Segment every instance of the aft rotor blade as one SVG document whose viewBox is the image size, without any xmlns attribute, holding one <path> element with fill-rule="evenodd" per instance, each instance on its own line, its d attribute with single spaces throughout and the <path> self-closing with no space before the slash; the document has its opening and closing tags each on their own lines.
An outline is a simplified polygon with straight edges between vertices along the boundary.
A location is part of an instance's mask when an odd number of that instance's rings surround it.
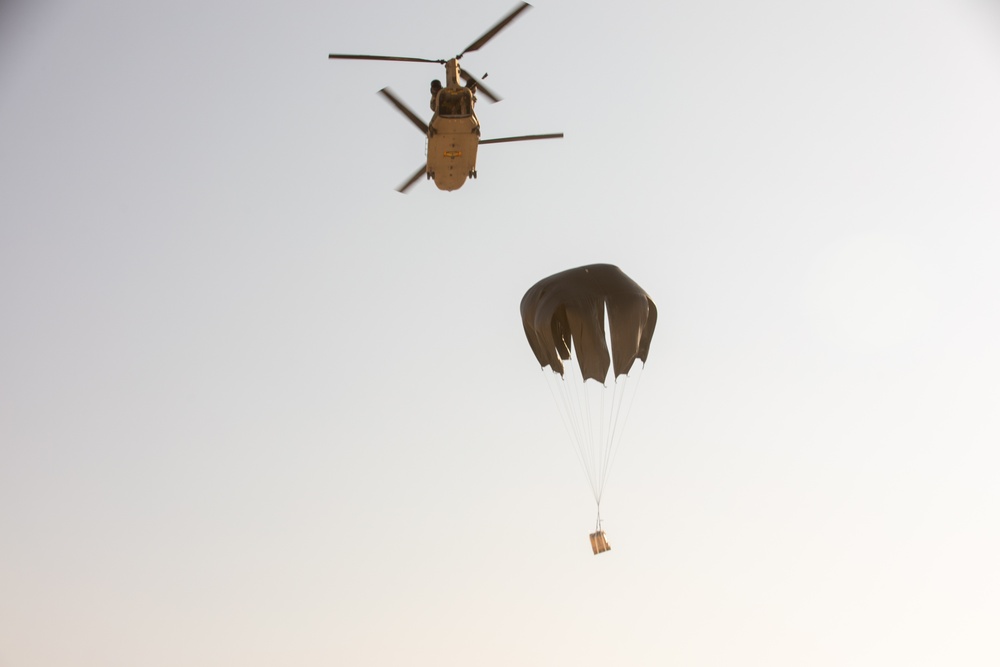
<svg viewBox="0 0 1000 667">
<path fill-rule="evenodd" d="M 442 64 L 446 61 L 439 59 L 435 60 L 412 57 L 402 57 L 388 56 L 366 55 L 344 54 L 329 54 L 329 59 L 373 60 L 378 61 L 422 62 Z"/>
<path fill-rule="evenodd" d="M 503 99 L 494 93 L 487 88 L 478 80 L 469 74 L 465 70 L 461 70 L 461 76 L 467 81 L 465 82 L 474 84 L 479 92 L 480 92 L 488 99 L 492 102 L 498 102 Z"/>
<path fill-rule="evenodd" d="M 397 191 L 404 194 L 426 173 L 426 164 L 420 167 L 406 182 L 397 187 Z"/>
<path fill-rule="evenodd" d="M 551 134 L 527 135 L 513 137 L 497 138 L 478 141 L 480 145 L 532 140 L 564 138 L 564 133 L 553 133 Z"/>
<path fill-rule="evenodd" d="M 427 124 L 399 99 L 394 94 L 387 86 L 378 92 L 386 98 L 418 128 L 426 135 L 428 132 L 428 128 Z"/>
<path fill-rule="evenodd" d="M 483 46 L 525 10 L 532 6 L 526 2 L 522 2 L 489 30 L 462 51 L 459 58 L 466 53 L 475 51 Z"/>
</svg>

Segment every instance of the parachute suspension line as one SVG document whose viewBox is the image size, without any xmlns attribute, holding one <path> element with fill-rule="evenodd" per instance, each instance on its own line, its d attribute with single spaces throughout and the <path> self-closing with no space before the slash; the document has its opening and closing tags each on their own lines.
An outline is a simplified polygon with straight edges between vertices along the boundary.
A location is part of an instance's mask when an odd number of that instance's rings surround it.
<svg viewBox="0 0 1000 667">
<path fill-rule="evenodd" d="M 572 409 L 574 405 L 570 399 L 565 378 L 554 371 L 543 369 L 546 374 L 546 381 L 563 425 L 572 444 L 573 451 L 585 475 L 589 478 L 589 474 L 580 445 L 581 439 L 578 420 L 574 418 Z M 553 383 L 558 383 L 559 392 L 553 387 Z"/>
<path fill-rule="evenodd" d="M 594 397 L 594 383 L 588 385 L 585 379 L 581 383 L 584 402 L 581 406 L 587 419 L 587 450 L 594 494 L 598 502 L 600 498 L 599 484 L 600 485 L 598 461 L 600 453 L 600 444 L 599 433 L 594 426 L 595 412 L 594 403 L 599 400 L 603 403 L 603 394 Z M 603 414 L 597 414 L 598 418 L 603 422 Z"/>
<path fill-rule="evenodd" d="M 592 393 L 593 385 L 586 382 L 579 364 L 575 347 L 571 341 L 570 357 L 564 365 L 563 386 L 566 392 L 567 408 L 570 412 L 575 426 L 575 444 L 593 493 L 597 501 L 598 481 L 596 474 L 595 460 L 598 453 L 599 441 L 595 440 L 593 424 Z"/>
<path fill-rule="evenodd" d="M 635 376 L 635 381 L 632 385 L 630 397 L 626 402 L 625 415 L 622 421 L 621 426 L 618 430 L 618 438 L 616 438 L 617 443 L 614 452 L 612 456 L 610 465 L 613 466 L 616 455 L 624 435 L 625 427 L 628 421 L 634 402 L 634 398 L 638 390 L 639 383 L 642 378 L 645 362 L 640 362 L 641 364 L 638 371 Z M 624 398 L 624 385 L 623 387 L 623 400 Z"/>
<path fill-rule="evenodd" d="M 599 470 L 597 462 L 600 458 L 602 441 L 594 427 L 594 406 L 601 397 L 592 395 L 596 392 L 603 394 L 604 385 L 594 382 L 585 382 L 573 349 L 569 357 L 564 364 L 563 376 L 553 372 L 553 381 L 558 382 L 561 404 L 557 401 L 557 406 L 564 417 L 579 461 L 586 475 L 596 502 L 599 498 Z"/>
<path fill-rule="evenodd" d="M 617 420 L 617 413 L 620 403 L 617 399 L 618 391 L 618 383 L 616 378 L 611 389 L 612 393 L 610 403 L 610 414 L 608 414 L 607 427 L 602 423 L 601 438 L 602 440 L 602 455 L 600 463 L 598 478 L 599 480 L 599 496 L 603 496 L 603 492 L 609 471 L 608 467 L 611 449 L 614 444 L 614 425 Z M 604 406 L 602 404 L 602 422 L 605 414 Z"/>
<path fill-rule="evenodd" d="M 598 500 L 598 485 L 599 481 L 596 476 L 597 470 L 595 464 L 599 443 L 595 438 L 593 420 L 593 383 L 588 383 L 584 380 L 582 372 L 573 350 L 571 354 L 571 358 L 565 365 L 566 369 L 571 375 L 565 382 L 568 391 L 569 401 L 574 411 L 577 427 L 577 438 L 576 443 L 580 456 L 583 461 L 588 480 L 596 500 Z"/>
<path fill-rule="evenodd" d="M 576 457 L 590 485 L 599 516 L 603 494 L 617 455 L 644 364 L 632 372 L 615 377 L 613 387 L 596 380 L 585 380 L 571 343 L 570 358 L 565 361 L 562 375 L 545 367 L 547 383 L 563 425 L 572 442 Z"/>
<path fill-rule="evenodd" d="M 611 392 L 609 409 L 605 412 L 609 422 L 606 432 L 602 432 L 602 458 L 596 478 L 598 482 L 597 496 L 599 500 L 602 496 L 618 453 L 620 451 L 626 425 L 628 421 L 642 374 L 642 365 L 638 371 L 633 371 L 628 374 L 624 374 L 615 379 Z"/>
<path fill-rule="evenodd" d="M 602 492 L 610 473 L 617 450 L 620 445 L 621 432 L 619 428 L 619 420 L 623 403 L 626 396 L 628 377 L 627 373 L 623 378 L 615 378 L 612 399 L 611 418 L 604 452 L 605 456 L 602 480 Z"/>
<path fill-rule="evenodd" d="M 596 464 L 598 484 L 597 488 L 598 510 L 609 472 L 608 464 L 610 451 L 614 444 L 614 426 L 616 422 L 619 403 L 616 401 L 618 385 L 613 365 L 611 372 L 613 385 L 611 389 L 610 401 L 606 401 L 609 389 L 605 383 L 603 393 L 602 391 L 600 441 L 600 459 Z M 611 324 L 607 301 L 604 301 L 601 306 L 606 349 L 613 354 L 614 348 L 611 336 Z M 603 380 L 606 384 L 607 377 Z"/>
<path fill-rule="evenodd" d="M 577 378 L 572 375 L 568 378 L 552 371 L 546 378 L 556 406 L 573 446 L 573 450 L 580 465 L 592 488 L 595 489 L 596 481 L 593 476 L 593 468 L 588 446 L 589 438 L 587 430 L 587 406 L 585 397 L 578 385 Z M 564 369 L 564 373 L 572 371 L 575 364 L 568 363 Z M 558 390 L 553 388 L 552 383 L 556 383 Z"/>
<path fill-rule="evenodd" d="M 595 411 L 599 410 L 599 415 L 600 421 L 599 428 L 594 430 L 594 437 L 597 441 L 594 464 L 596 487 L 595 494 L 599 505 L 603 492 L 603 484 L 604 468 L 603 463 L 607 442 L 605 435 L 607 423 L 606 414 L 607 403 L 606 405 L 607 384 L 602 384 L 602 389 L 600 399 L 600 404 Z"/>
<path fill-rule="evenodd" d="M 616 380 L 611 389 L 611 394 L 608 407 L 602 404 L 602 426 L 600 435 L 601 441 L 601 458 L 598 464 L 598 496 L 602 497 L 609 470 L 608 466 L 610 451 L 614 444 L 614 427 L 618 405 L 617 394 L 618 384 Z M 604 422 L 606 416 L 606 425 Z"/>
</svg>

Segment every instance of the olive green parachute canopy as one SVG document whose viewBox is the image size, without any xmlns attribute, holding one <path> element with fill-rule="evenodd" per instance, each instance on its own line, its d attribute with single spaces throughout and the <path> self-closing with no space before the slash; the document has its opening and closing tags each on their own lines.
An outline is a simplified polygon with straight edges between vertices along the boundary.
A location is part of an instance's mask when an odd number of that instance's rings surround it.
<svg viewBox="0 0 1000 667">
<path fill-rule="evenodd" d="M 646 292 L 617 267 L 609 264 L 594 264 L 561 272 L 540 281 L 527 291 L 520 304 L 523 327 L 532 350 L 542 367 L 550 366 L 555 373 L 563 374 L 563 362 L 570 359 L 572 350 L 585 380 L 594 379 L 603 383 L 613 360 L 614 378 L 630 371 L 636 359 L 646 360 L 657 317 L 656 307 Z M 610 329 L 611 352 L 609 356 L 605 326 L 605 308 Z"/>
</svg>

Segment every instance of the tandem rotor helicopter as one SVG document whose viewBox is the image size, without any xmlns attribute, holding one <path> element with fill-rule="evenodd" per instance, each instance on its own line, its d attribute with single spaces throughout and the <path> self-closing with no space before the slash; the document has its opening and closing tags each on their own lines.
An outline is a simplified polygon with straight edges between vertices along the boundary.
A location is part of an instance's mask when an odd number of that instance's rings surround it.
<svg viewBox="0 0 1000 667">
<path fill-rule="evenodd" d="M 477 178 L 476 163 L 478 145 L 544 139 L 563 138 L 563 133 L 542 134 L 488 139 L 480 139 L 480 124 L 475 112 L 476 92 L 480 92 L 494 103 L 501 99 L 460 67 L 459 60 L 467 53 L 477 51 L 522 13 L 532 6 L 524 1 L 457 55 L 449 60 L 369 55 L 330 54 L 329 59 L 370 60 L 431 63 L 443 64 L 447 73 L 444 87 L 439 80 L 432 81 L 430 106 L 434 114 L 427 124 L 387 88 L 380 90 L 381 94 L 427 136 L 427 160 L 397 191 L 404 193 L 414 185 L 423 174 L 429 180 L 433 179 L 439 189 L 449 191 L 460 189 L 468 178 Z"/>
</svg>

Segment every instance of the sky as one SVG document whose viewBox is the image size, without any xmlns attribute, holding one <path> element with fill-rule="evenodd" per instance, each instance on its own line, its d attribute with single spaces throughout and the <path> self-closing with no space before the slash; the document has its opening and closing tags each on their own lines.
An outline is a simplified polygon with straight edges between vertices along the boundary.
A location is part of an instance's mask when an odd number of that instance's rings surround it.
<svg viewBox="0 0 1000 667">
<path fill-rule="evenodd" d="M 387 85 L 427 119 L 427 83 L 443 74 L 435 64 L 329 61 L 328 52 L 448 58 L 513 8 L 514 2 L 315 2 L 9 0 L 0 5 L 0 666 L 417 665 L 974 666 L 1000 663 L 1000 452 L 1000 264 L 1000 4 L 984 0 L 565 2 L 542 0 L 462 64 L 505 98 L 477 108 L 485 137 L 564 131 L 563 140 L 483 146 L 476 180 L 449 194 L 423 181 L 405 196 L 393 191 L 423 160 L 423 137 L 375 92 Z M 612 551 L 592 555 L 593 501 L 519 321 L 519 298 L 539 278 L 595 261 L 617 264 L 652 296 L 660 313 L 657 329 L 601 509 Z"/>
</svg>

